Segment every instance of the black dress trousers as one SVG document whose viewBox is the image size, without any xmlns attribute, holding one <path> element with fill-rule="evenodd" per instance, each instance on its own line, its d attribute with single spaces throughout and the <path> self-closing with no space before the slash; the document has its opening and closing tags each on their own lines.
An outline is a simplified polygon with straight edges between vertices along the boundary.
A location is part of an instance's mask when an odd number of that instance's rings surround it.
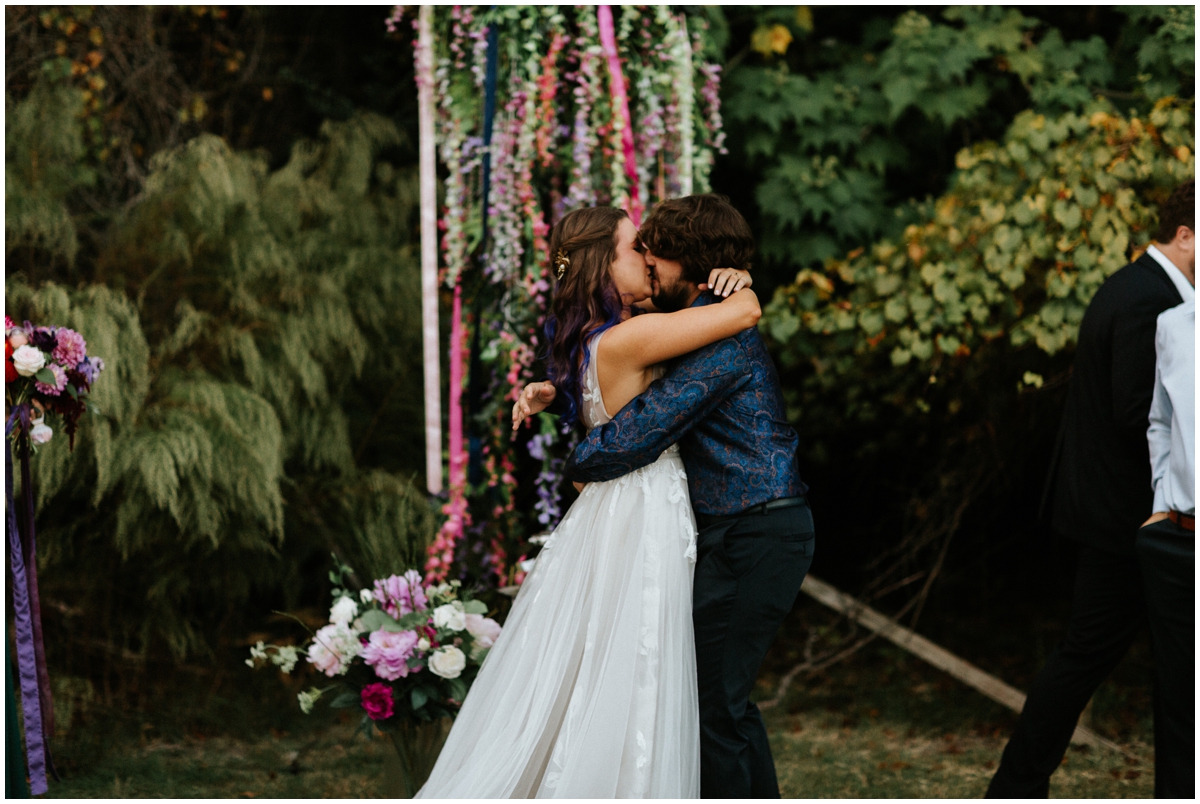
<svg viewBox="0 0 1200 804">
<path fill-rule="evenodd" d="M 1155 798 L 1193 798 L 1195 794 L 1195 615 L 1194 604 L 1195 582 L 1195 534 L 1168 520 L 1163 520 L 1140 528 L 1135 543 L 1144 583 L 1148 621 L 1152 640 L 1154 668 Z"/>
<path fill-rule="evenodd" d="M 1033 682 L 1015 730 L 1002 755 L 1001 763 L 986 792 L 986 798 L 1048 798 L 1050 776 L 1061 763 L 1081 713 L 1095 691 L 1126 653 L 1144 622 L 1145 606 L 1141 575 L 1135 557 L 1081 546 L 1067 634 Z"/>
<path fill-rule="evenodd" d="M 759 710 L 749 699 L 760 665 L 782 622 L 792 608 L 814 554 L 814 530 L 811 512 L 807 504 L 760 513 L 726 517 L 696 516 L 701 529 L 698 537 L 693 600 L 701 730 L 701 797 L 706 798 L 780 798 L 780 794 L 766 731 Z"/>
</svg>

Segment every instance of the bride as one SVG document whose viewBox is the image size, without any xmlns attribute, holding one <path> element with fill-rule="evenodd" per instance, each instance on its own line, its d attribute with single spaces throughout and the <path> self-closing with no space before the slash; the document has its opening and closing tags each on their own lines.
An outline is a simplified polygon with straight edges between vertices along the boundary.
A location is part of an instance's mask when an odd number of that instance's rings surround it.
<svg viewBox="0 0 1200 804">
<path fill-rule="evenodd" d="M 615 480 L 587 485 L 544 546 L 461 709 L 429 779 L 417 798 L 698 798 L 700 791 L 699 721 L 692 619 L 692 582 L 696 529 L 678 446 L 671 446 L 653 463 Z M 581 421 L 590 429 L 604 424 L 659 376 L 659 364 L 754 326 L 761 310 L 752 290 L 736 290 L 722 302 L 666 314 L 632 315 L 632 307 L 649 299 L 654 289 L 633 222 L 618 208 L 585 208 L 568 213 L 551 231 L 550 250 L 558 278 L 549 321 L 551 380 L 562 398 L 565 422 Z M 709 279 L 727 290 L 749 285 L 748 273 L 719 268 Z M 514 408 L 514 428 L 525 415 Z"/>
</svg>

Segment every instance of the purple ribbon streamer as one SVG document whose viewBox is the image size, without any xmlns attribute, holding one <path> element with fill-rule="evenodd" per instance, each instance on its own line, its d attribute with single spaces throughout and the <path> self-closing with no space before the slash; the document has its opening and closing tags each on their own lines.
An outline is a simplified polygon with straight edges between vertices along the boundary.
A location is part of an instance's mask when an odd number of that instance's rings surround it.
<svg viewBox="0 0 1200 804">
<path fill-rule="evenodd" d="M 47 793 L 46 766 L 47 755 L 44 737 L 36 645 L 26 566 L 15 512 L 13 488 L 13 472 L 11 446 L 6 443 L 6 495 L 8 536 L 11 554 L 18 666 L 24 717 L 26 748 L 31 794 L 40 795 Z M 19 405 L 6 422 L 6 442 L 19 418 L 21 424 L 21 438 L 27 438 L 29 419 L 28 405 Z M 32 496 L 26 482 L 26 496 Z"/>
</svg>

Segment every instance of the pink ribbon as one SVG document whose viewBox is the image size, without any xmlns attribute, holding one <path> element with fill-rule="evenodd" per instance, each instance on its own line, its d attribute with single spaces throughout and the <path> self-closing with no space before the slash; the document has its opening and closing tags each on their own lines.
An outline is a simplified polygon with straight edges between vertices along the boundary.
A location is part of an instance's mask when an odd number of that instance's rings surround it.
<svg viewBox="0 0 1200 804">
<path fill-rule="evenodd" d="M 466 475 L 467 456 L 464 450 L 462 396 L 465 333 L 462 318 L 462 299 L 461 284 L 456 284 L 454 291 L 449 352 L 450 373 L 449 380 L 449 502 L 441 508 L 447 518 L 429 548 L 425 567 L 427 581 L 441 581 L 446 579 L 453 561 L 455 547 L 467 524 Z"/>
<path fill-rule="evenodd" d="M 607 59 L 611 86 L 614 117 L 621 124 L 621 139 L 625 165 L 625 173 L 629 180 L 629 191 L 626 209 L 635 226 L 639 226 L 643 209 L 639 196 L 638 181 L 631 118 L 625 84 L 618 53 L 611 7 L 606 5 L 600 5 L 597 10 L 601 46 Z"/>
</svg>

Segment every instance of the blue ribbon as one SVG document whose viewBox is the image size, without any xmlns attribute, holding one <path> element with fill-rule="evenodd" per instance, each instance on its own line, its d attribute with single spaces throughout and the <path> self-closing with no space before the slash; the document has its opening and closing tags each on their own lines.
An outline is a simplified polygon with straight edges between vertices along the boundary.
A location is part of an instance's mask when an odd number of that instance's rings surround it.
<svg viewBox="0 0 1200 804">
<path fill-rule="evenodd" d="M 6 444 L 6 489 L 7 521 L 13 588 L 18 666 L 24 718 L 26 750 L 31 791 L 34 796 L 47 793 L 46 767 L 47 759 L 39 678 L 39 664 L 37 656 L 33 607 L 30 596 L 30 580 L 26 572 L 26 564 L 15 511 L 13 485 L 13 468 L 11 446 Z M 29 405 L 23 404 L 17 406 L 6 422 L 6 441 L 16 425 L 20 427 L 18 438 L 23 439 L 22 462 L 24 500 L 30 521 L 32 517 L 32 490 L 29 480 L 27 441 L 30 424 Z M 29 538 L 31 559 L 34 534 L 30 527 Z"/>
<path fill-rule="evenodd" d="M 488 214 L 491 174 L 491 154 L 490 147 L 492 143 L 495 111 L 498 62 L 498 26 L 494 23 L 488 27 L 487 40 L 483 132 L 483 142 L 484 152 L 482 170 L 481 246 L 485 255 L 488 235 Z"/>
<path fill-rule="evenodd" d="M 488 27 L 485 79 L 483 134 L 482 192 L 480 254 L 482 263 L 486 263 L 487 257 L 489 203 L 491 176 L 491 146 L 493 137 L 498 63 L 498 26 L 494 23 Z M 473 413 L 478 410 L 483 393 L 482 366 L 479 357 L 480 350 L 481 294 L 476 296 L 474 331 L 472 335 L 471 354 L 469 362 L 470 382 L 467 408 Z M 468 438 L 468 478 L 473 485 L 482 482 L 482 438 L 472 432 Z"/>
</svg>

